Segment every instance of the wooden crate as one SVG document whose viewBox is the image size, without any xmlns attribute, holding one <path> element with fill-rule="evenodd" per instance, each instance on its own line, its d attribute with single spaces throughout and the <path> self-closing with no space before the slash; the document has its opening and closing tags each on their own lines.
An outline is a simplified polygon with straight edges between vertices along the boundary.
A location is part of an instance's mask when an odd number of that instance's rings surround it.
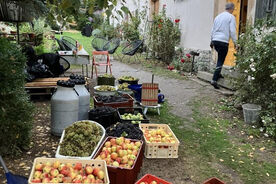
<svg viewBox="0 0 276 184">
<path fill-rule="evenodd" d="M 141 102 L 143 106 L 157 106 L 158 102 L 158 84 L 156 83 L 143 83 L 142 86 L 142 95 Z"/>
<path fill-rule="evenodd" d="M 173 132 L 168 125 L 164 124 L 139 124 L 139 126 L 142 131 L 145 130 L 152 130 L 161 129 L 165 130 L 166 133 L 172 133 L 173 136 L 175 140 L 175 143 L 166 143 L 162 142 L 158 143 L 152 143 L 146 140 L 145 136 L 143 136 L 145 143 L 145 149 L 144 154 L 146 158 L 178 158 L 178 150 L 180 142 L 179 141 Z"/>
<path fill-rule="evenodd" d="M 43 163 L 50 162 L 51 164 L 58 160 L 59 162 L 64 164 L 69 163 L 70 163 L 73 165 L 77 163 L 82 163 L 82 165 L 90 165 L 94 168 L 98 168 L 104 171 L 105 174 L 104 179 L 104 184 L 110 184 L 110 182 L 108 174 L 106 162 L 102 160 L 88 160 L 70 159 L 66 159 L 48 158 L 36 158 L 34 161 L 30 176 L 29 177 L 28 183 L 30 184 L 34 184 L 32 181 L 35 170 L 35 165 L 39 163 Z M 74 184 L 72 183 L 66 183 L 69 184 Z M 50 184 L 49 182 L 48 184 Z"/>
</svg>

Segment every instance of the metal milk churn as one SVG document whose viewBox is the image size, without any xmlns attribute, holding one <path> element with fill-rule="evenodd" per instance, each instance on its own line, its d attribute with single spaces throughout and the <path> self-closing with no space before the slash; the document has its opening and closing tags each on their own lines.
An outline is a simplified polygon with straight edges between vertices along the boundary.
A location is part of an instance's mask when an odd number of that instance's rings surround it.
<svg viewBox="0 0 276 184">
<path fill-rule="evenodd" d="M 75 87 L 74 88 L 76 92 L 79 97 L 79 107 L 78 120 L 88 120 L 88 113 L 90 109 L 90 94 L 86 88 L 85 86 L 85 82 L 84 78 L 79 78 L 81 79 L 75 79 L 74 81 L 75 83 Z"/>
<path fill-rule="evenodd" d="M 63 130 L 70 125 L 78 120 L 79 102 L 79 98 L 77 94 L 74 89 L 75 84 L 71 81 L 58 81 L 57 84 L 57 90 L 53 95 L 51 99 L 51 133 L 58 136 L 61 136 Z"/>
</svg>

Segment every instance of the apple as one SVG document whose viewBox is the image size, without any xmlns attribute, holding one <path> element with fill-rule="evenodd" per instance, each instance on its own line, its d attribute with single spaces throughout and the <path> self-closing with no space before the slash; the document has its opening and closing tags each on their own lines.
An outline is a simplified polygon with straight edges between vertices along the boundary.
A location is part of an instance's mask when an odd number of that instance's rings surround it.
<svg viewBox="0 0 276 184">
<path fill-rule="evenodd" d="M 97 175 L 100 170 L 99 168 L 94 168 L 93 171 L 93 175 L 96 176 L 97 176 Z"/>
<path fill-rule="evenodd" d="M 34 176 L 34 178 L 36 178 L 40 179 L 42 174 L 42 172 L 40 171 L 35 171 Z"/>
<path fill-rule="evenodd" d="M 41 179 L 37 178 L 31 180 L 33 181 L 31 182 L 36 183 L 41 183 Z"/>
<path fill-rule="evenodd" d="M 52 178 L 50 181 L 50 183 L 59 183 L 59 182 L 58 178 Z"/>
<path fill-rule="evenodd" d="M 121 145 L 123 143 L 122 140 L 123 139 L 117 138 L 116 139 L 116 143 L 117 145 Z"/>
<path fill-rule="evenodd" d="M 133 150 L 132 153 L 133 155 L 137 156 L 138 152 L 137 150 Z"/>
<path fill-rule="evenodd" d="M 116 161 L 115 160 L 112 164 L 113 166 L 118 167 L 119 165 L 120 164 Z"/>
<path fill-rule="evenodd" d="M 83 178 L 83 176 L 79 174 L 78 174 L 75 179 L 76 180 L 80 180 L 80 182 Z"/>
<path fill-rule="evenodd" d="M 63 183 L 72 183 L 72 178 L 70 177 L 64 177 L 63 179 Z"/>
<path fill-rule="evenodd" d="M 50 183 L 50 178 L 43 178 L 42 181 L 42 183 Z"/>
<path fill-rule="evenodd" d="M 73 183 L 82 183 L 81 180 L 79 180 L 75 179 L 74 181 L 73 179 Z"/>
<path fill-rule="evenodd" d="M 49 174 L 47 173 L 42 173 L 40 177 L 40 179 L 49 178 Z"/>
<path fill-rule="evenodd" d="M 37 165 L 36 163 L 35 170 L 38 171 L 42 171 L 44 166 L 43 164 L 39 163 Z"/>
<path fill-rule="evenodd" d="M 91 179 L 90 178 L 86 178 L 81 182 L 86 183 L 91 183 Z"/>
<path fill-rule="evenodd" d="M 123 150 L 119 150 L 118 153 L 119 157 L 123 157 L 124 155 L 124 151 Z"/>
<path fill-rule="evenodd" d="M 138 152 L 139 148 L 135 145 L 133 146 L 133 150 L 137 150 Z"/>
<path fill-rule="evenodd" d="M 87 178 L 91 179 L 89 180 L 95 179 L 95 176 L 93 174 L 89 174 L 88 176 L 87 174 Z"/>
<path fill-rule="evenodd" d="M 111 147 L 111 142 L 110 141 L 106 141 L 105 146 L 107 148 Z"/>
<path fill-rule="evenodd" d="M 43 169 L 43 173 L 50 173 L 51 169 L 51 167 L 46 165 Z"/>
<path fill-rule="evenodd" d="M 114 152 L 112 154 L 111 152 L 111 157 L 113 160 L 117 160 L 116 159 L 118 156 L 118 154 Z"/>
<path fill-rule="evenodd" d="M 126 144 L 131 142 L 130 139 L 125 139 L 125 141 L 124 141 Z"/>
<path fill-rule="evenodd" d="M 142 142 L 139 141 L 135 142 L 135 144 L 139 149 L 141 145 L 141 143 Z"/>
<path fill-rule="evenodd" d="M 110 140 L 112 146 L 115 145 L 116 145 L 116 139 L 113 138 L 111 139 Z"/>
<path fill-rule="evenodd" d="M 116 152 L 120 152 L 118 151 L 122 149 L 122 146 L 117 146 L 116 151 Z"/>
<path fill-rule="evenodd" d="M 67 175 L 70 177 L 72 178 L 70 179 L 75 179 L 77 175 L 78 174 L 74 171 L 72 171 Z"/>
<path fill-rule="evenodd" d="M 129 160 L 128 163 L 129 166 L 131 166 L 135 163 L 134 162 L 133 160 Z"/>
<path fill-rule="evenodd" d="M 48 160 L 45 165 L 46 166 L 47 166 L 51 167 L 52 165 Z"/>
<path fill-rule="evenodd" d="M 53 163 L 53 168 L 58 169 L 60 165 L 60 160 L 59 162 L 58 160 Z"/>
<path fill-rule="evenodd" d="M 111 147 L 111 151 L 114 152 L 116 152 L 117 148 L 118 147 L 114 145 L 114 146 Z"/>
<path fill-rule="evenodd" d="M 90 167 L 89 165 L 85 167 L 85 171 L 87 175 L 89 175 L 93 173 L 93 169 L 91 165 Z"/>
<path fill-rule="evenodd" d="M 121 158 L 117 157 L 119 158 L 116 158 L 116 160 L 120 165 L 121 161 Z"/>
<path fill-rule="evenodd" d="M 100 157 L 101 159 L 105 159 L 107 156 L 106 152 L 101 152 Z"/>
<path fill-rule="evenodd" d="M 82 168 L 82 163 L 76 163 L 74 167 L 75 170 L 81 170 Z"/>
<path fill-rule="evenodd" d="M 62 162 L 59 166 L 58 170 L 61 171 L 64 167 L 68 167 L 64 164 Z"/>
<path fill-rule="evenodd" d="M 55 177 L 58 178 L 59 183 L 62 183 L 64 176 L 63 174 L 59 174 Z"/>
<path fill-rule="evenodd" d="M 157 184 L 157 182 L 155 181 L 153 181 L 149 184 Z"/>
<path fill-rule="evenodd" d="M 99 179 L 95 180 L 95 183 L 103 183 L 103 181 Z"/>
<path fill-rule="evenodd" d="M 102 180 L 102 178 L 103 180 L 105 175 L 104 172 L 102 170 L 100 170 L 97 175 L 98 178 Z"/>
<path fill-rule="evenodd" d="M 70 169 L 66 166 L 65 165 L 62 169 L 61 171 L 60 169 L 60 173 L 64 175 L 64 176 L 68 176 L 70 172 Z"/>
<path fill-rule="evenodd" d="M 128 163 L 128 157 L 126 155 L 122 157 L 121 163 L 124 164 Z"/>
<path fill-rule="evenodd" d="M 122 144 L 122 148 L 123 150 L 127 149 L 127 144 L 125 143 Z"/>
<path fill-rule="evenodd" d="M 56 177 L 59 173 L 60 172 L 56 169 L 51 169 L 50 174 L 52 175 L 50 176 Z"/>
</svg>

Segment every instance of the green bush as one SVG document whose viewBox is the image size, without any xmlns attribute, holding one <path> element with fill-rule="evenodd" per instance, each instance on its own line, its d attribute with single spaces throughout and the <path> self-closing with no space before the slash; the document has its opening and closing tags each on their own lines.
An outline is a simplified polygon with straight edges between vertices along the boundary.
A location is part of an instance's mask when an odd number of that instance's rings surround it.
<svg viewBox="0 0 276 184">
<path fill-rule="evenodd" d="M 0 123 L 0 155 L 13 154 L 18 154 L 23 149 L 27 148 L 30 142 L 30 135 L 32 126 L 32 122 L 33 106 L 30 102 L 24 88 L 25 79 L 24 70 L 26 59 L 17 45 L 11 43 L 7 40 L 3 38 L 0 38 L 0 80 Z"/>
<path fill-rule="evenodd" d="M 235 82 L 235 84 L 237 91 L 237 99 L 242 103 L 253 103 L 258 104 L 262 106 L 262 110 L 261 114 L 262 120 L 262 126 L 263 126 L 260 130 L 264 132 L 266 136 L 272 136 L 276 138 L 276 91 L 276 79 L 272 76 L 276 76 L 276 40 L 275 21 L 265 20 L 260 20 L 253 26 L 247 26 L 245 33 L 241 34 L 238 43 L 239 48 L 236 57 L 236 69 L 239 71 L 239 75 Z"/>
<path fill-rule="evenodd" d="M 132 17 L 131 17 L 130 21 L 126 22 L 125 21 L 122 25 L 122 30 L 123 38 L 128 41 L 130 42 L 133 41 L 140 39 L 139 24 L 140 26 L 141 21 L 139 17 L 140 16 L 134 16 Z"/>
<path fill-rule="evenodd" d="M 169 18 L 166 15 L 166 9 L 164 6 L 160 14 L 154 16 L 153 22 L 150 29 L 149 36 L 149 41 L 148 45 L 151 55 L 159 59 L 168 64 L 170 64 L 172 61 L 175 54 L 175 47 L 179 44 L 180 40 L 181 33 L 179 29 L 179 23 L 180 19 L 177 19 L 173 21 Z"/>
</svg>

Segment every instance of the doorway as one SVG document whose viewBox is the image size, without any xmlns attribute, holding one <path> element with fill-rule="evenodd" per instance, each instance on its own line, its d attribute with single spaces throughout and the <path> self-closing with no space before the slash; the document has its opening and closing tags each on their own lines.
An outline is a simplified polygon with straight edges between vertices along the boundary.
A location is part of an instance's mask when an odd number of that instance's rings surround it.
<svg viewBox="0 0 276 184">
<path fill-rule="evenodd" d="M 248 0 L 227 0 L 227 2 L 231 2 L 234 3 L 235 7 L 233 14 L 235 16 L 236 20 L 236 29 L 237 35 L 238 35 L 243 32 L 243 28 L 245 24 L 246 25 L 247 18 L 248 4 Z M 235 55 L 234 57 L 235 51 L 234 44 L 231 39 L 229 43 L 229 48 L 228 53 L 226 57 L 224 65 L 232 67 L 233 66 L 235 66 Z"/>
</svg>

